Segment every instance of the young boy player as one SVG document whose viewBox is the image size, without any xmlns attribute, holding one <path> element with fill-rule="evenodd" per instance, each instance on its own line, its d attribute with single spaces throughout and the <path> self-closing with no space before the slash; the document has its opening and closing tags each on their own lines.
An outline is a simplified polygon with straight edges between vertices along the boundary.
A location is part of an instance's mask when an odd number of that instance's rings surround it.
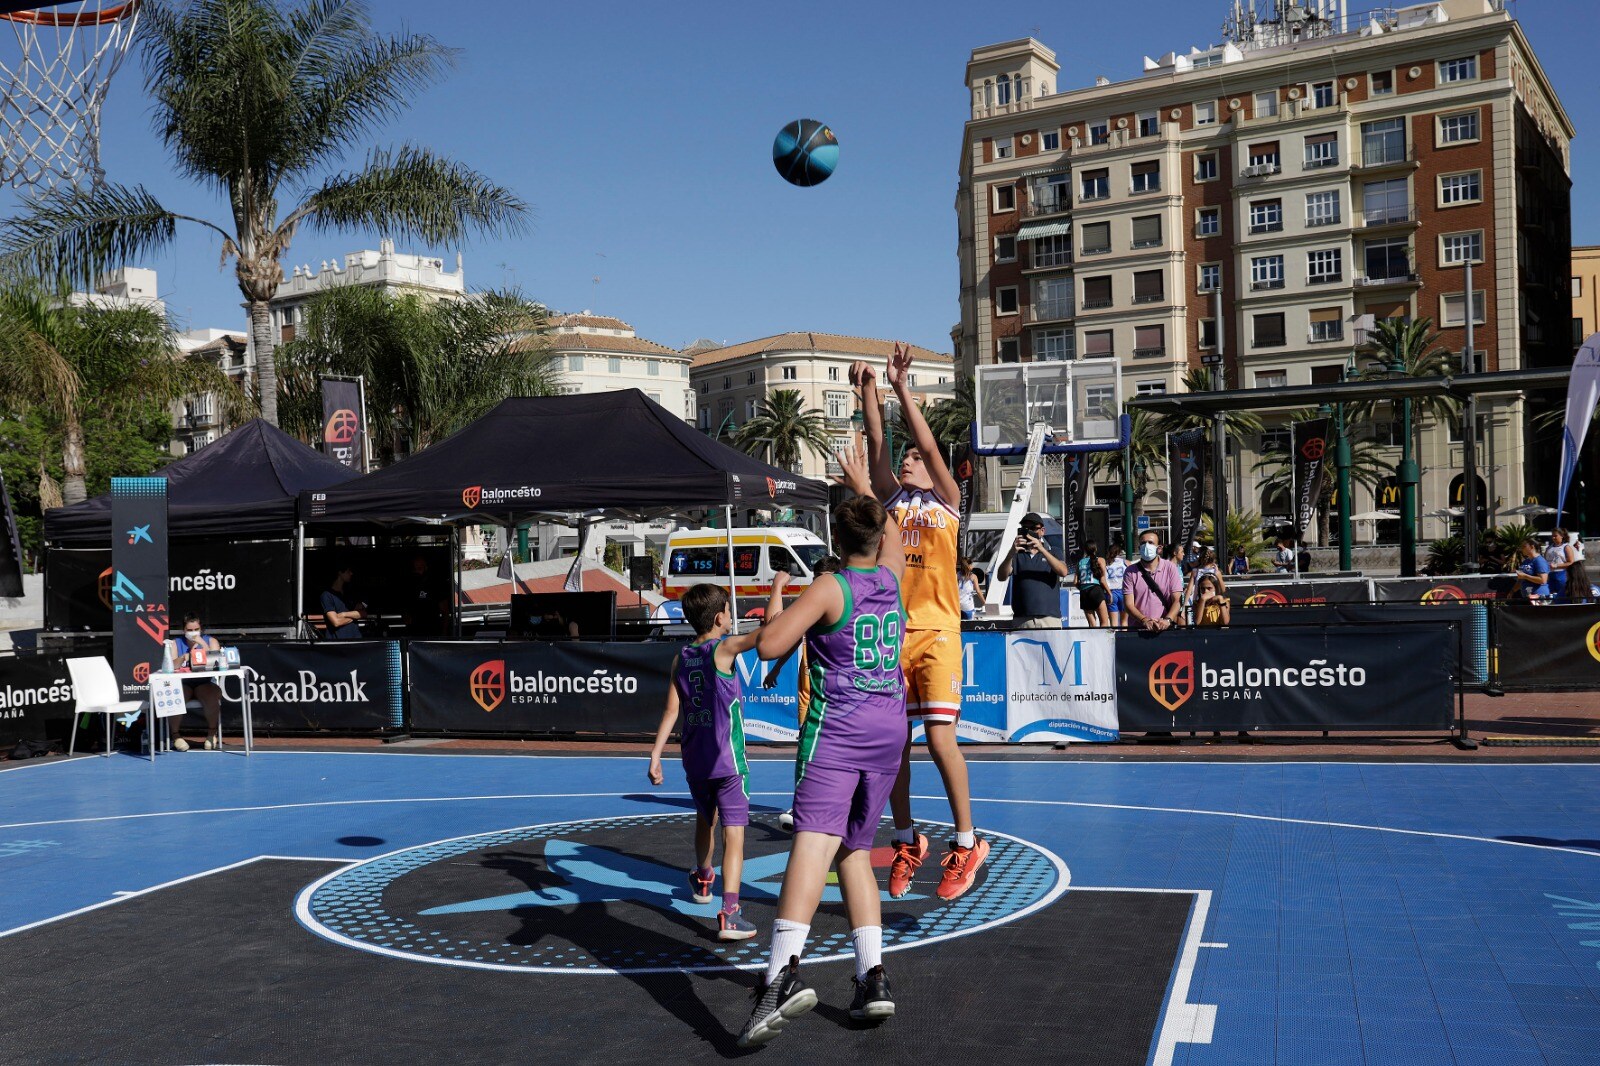
<svg viewBox="0 0 1600 1066">
<path fill-rule="evenodd" d="M 967 766 L 957 740 L 956 727 L 962 704 L 962 649 L 959 593 L 956 577 L 959 549 L 959 489 L 942 456 L 939 446 L 909 389 L 912 358 L 909 346 L 896 345 L 885 374 L 896 394 L 912 436 L 896 478 L 885 442 L 881 405 L 874 370 L 862 361 L 851 367 L 850 378 L 860 391 L 870 460 L 871 487 L 897 521 L 906 554 L 905 582 L 906 630 L 904 656 L 908 718 L 922 718 L 929 752 L 942 777 L 956 832 L 942 861 L 944 871 L 936 895 L 950 901 L 969 891 L 989 852 L 989 844 L 974 833 Z M 888 891 L 892 898 L 903 898 L 930 848 L 926 836 L 915 833 L 910 800 L 910 732 L 908 723 L 904 761 L 891 798 L 895 831 Z"/>
<path fill-rule="evenodd" d="M 723 841 L 723 896 L 718 918 L 718 938 L 725 941 L 750 939 L 757 928 L 742 915 L 739 901 L 745 830 L 749 823 L 748 774 L 742 713 L 742 688 L 735 661 L 740 654 L 756 646 L 758 632 L 729 637 L 732 620 L 727 589 L 703 583 L 689 588 L 681 598 L 685 620 L 695 628 L 696 636 L 673 661 L 671 686 L 650 759 L 647 777 L 656 786 L 665 780 L 660 759 L 674 726 L 682 714 L 680 737 L 682 765 L 696 809 L 695 846 L 696 867 L 687 877 L 694 902 L 711 903 L 715 875 L 712 867 L 714 825 L 721 822 Z"/>
<path fill-rule="evenodd" d="M 896 1010 L 883 964 L 880 890 L 871 862 L 872 842 L 903 757 L 905 688 L 898 658 L 904 623 L 898 584 L 905 563 L 897 529 L 881 504 L 870 495 L 857 495 L 834 510 L 834 540 L 847 565 L 839 573 L 818 580 L 761 632 L 758 649 L 762 659 L 776 659 L 805 639 L 812 700 L 798 743 L 793 840 L 781 890 L 766 973 L 756 992 L 756 1005 L 738 1040 L 740 1047 L 759 1046 L 777 1037 L 790 1020 L 814 1008 L 818 996 L 799 976 L 807 936 L 835 858 L 857 960 L 850 1016 L 858 1021 L 882 1021 Z M 841 457 L 842 465 L 867 488 L 865 454 Z"/>
</svg>

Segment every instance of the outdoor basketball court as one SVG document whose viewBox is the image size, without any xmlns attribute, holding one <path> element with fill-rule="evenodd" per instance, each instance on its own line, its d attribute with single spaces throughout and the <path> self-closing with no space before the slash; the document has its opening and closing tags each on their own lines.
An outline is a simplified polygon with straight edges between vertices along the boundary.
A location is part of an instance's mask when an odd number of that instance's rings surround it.
<svg viewBox="0 0 1600 1066">
<path fill-rule="evenodd" d="M 196 752 L 158 760 L 88 757 L 0 772 L 0 994 L 9 1018 L 0 1062 L 188 1063 L 641 1061 L 674 1054 L 732 1056 L 760 959 L 788 839 L 775 825 L 793 775 L 786 758 L 752 764 L 758 823 L 750 834 L 744 903 L 764 932 L 759 940 L 723 946 L 709 934 L 714 905 L 692 905 L 682 883 L 691 817 L 675 766 L 659 791 L 646 784 L 643 758 L 259 752 L 253 757 Z M 978 887 L 950 905 L 933 898 L 931 863 L 906 900 L 885 903 L 886 946 L 900 1014 L 881 1028 L 857 1030 L 848 1020 L 849 942 L 836 894 L 815 925 L 808 976 L 823 1004 L 758 1056 L 770 1061 L 922 1062 L 930 1057 L 1060 1063 L 1592 1063 L 1600 1038 L 1600 768 L 1576 763 L 1084 763 L 1023 756 L 973 761 L 978 820 L 996 845 Z M 946 814 L 932 764 L 917 762 L 915 784 L 924 818 Z"/>
</svg>

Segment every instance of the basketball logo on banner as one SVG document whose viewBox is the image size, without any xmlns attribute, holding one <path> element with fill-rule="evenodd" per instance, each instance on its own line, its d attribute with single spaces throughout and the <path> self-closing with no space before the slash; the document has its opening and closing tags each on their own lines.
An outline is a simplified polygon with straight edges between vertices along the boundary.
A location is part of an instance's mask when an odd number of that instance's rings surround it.
<svg viewBox="0 0 1600 1066">
<path fill-rule="evenodd" d="M 1329 422 L 1328 418 L 1316 418 L 1291 425 L 1291 437 L 1294 447 L 1292 460 L 1294 496 L 1293 534 L 1296 541 L 1314 522 L 1321 496 L 1326 472 L 1326 446 Z"/>
<path fill-rule="evenodd" d="M 487 713 L 491 713 L 503 702 L 506 692 L 506 664 L 504 660 L 491 660 L 481 664 L 470 674 L 469 691 L 474 701 Z"/>
<path fill-rule="evenodd" d="M 360 379 L 325 377 L 321 379 L 323 415 L 323 449 L 329 456 L 348 468 L 365 472 L 364 438 L 364 382 Z"/>
<path fill-rule="evenodd" d="M 1150 694 L 1155 701 L 1174 715 L 1193 696 L 1195 689 L 1195 655 L 1193 651 L 1178 651 L 1159 658 L 1150 668 L 1148 676 L 1148 687 Z"/>
</svg>

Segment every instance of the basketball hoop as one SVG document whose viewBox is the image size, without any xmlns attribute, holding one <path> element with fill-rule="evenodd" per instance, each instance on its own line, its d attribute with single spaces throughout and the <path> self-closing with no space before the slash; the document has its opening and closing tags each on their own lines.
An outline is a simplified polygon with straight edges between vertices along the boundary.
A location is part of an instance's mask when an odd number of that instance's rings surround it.
<svg viewBox="0 0 1600 1066">
<path fill-rule="evenodd" d="M 104 180 L 99 157 L 100 114 L 109 82 L 125 57 L 138 20 L 141 0 L 110 3 L 105 0 L 70 0 L 47 9 L 0 11 L 0 20 L 14 32 L 17 50 L 0 47 L 0 180 L 14 187 L 49 190 L 61 184 L 76 185 L 86 176 L 94 186 Z"/>
</svg>

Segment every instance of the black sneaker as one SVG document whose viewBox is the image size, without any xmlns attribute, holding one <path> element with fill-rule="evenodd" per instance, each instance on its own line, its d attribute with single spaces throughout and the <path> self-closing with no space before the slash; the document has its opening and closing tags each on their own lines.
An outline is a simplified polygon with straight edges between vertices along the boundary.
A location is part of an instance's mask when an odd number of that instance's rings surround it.
<svg viewBox="0 0 1600 1066">
<path fill-rule="evenodd" d="M 805 984 L 799 976 L 799 958 L 792 955 L 790 962 L 781 969 L 777 978 L 770 985 L 758 986 L 755 991 L 756 1004 L 738 1039 L 738 1047 L 745 1048 L 760 1046 L 776 1038 L 789 1021 L 813 1009 L 818 1001 L 815 991 Z"/>
<path fill-rule="evenodd" d="M 889 981 L 882 964 L 870 968 L 864 978 L 853 978 L 854 995 L 849 1011 L 850 1017 L 857 1021 L 881 1021 L 892 1017 L 896 1012 Z"/>
</svg>

